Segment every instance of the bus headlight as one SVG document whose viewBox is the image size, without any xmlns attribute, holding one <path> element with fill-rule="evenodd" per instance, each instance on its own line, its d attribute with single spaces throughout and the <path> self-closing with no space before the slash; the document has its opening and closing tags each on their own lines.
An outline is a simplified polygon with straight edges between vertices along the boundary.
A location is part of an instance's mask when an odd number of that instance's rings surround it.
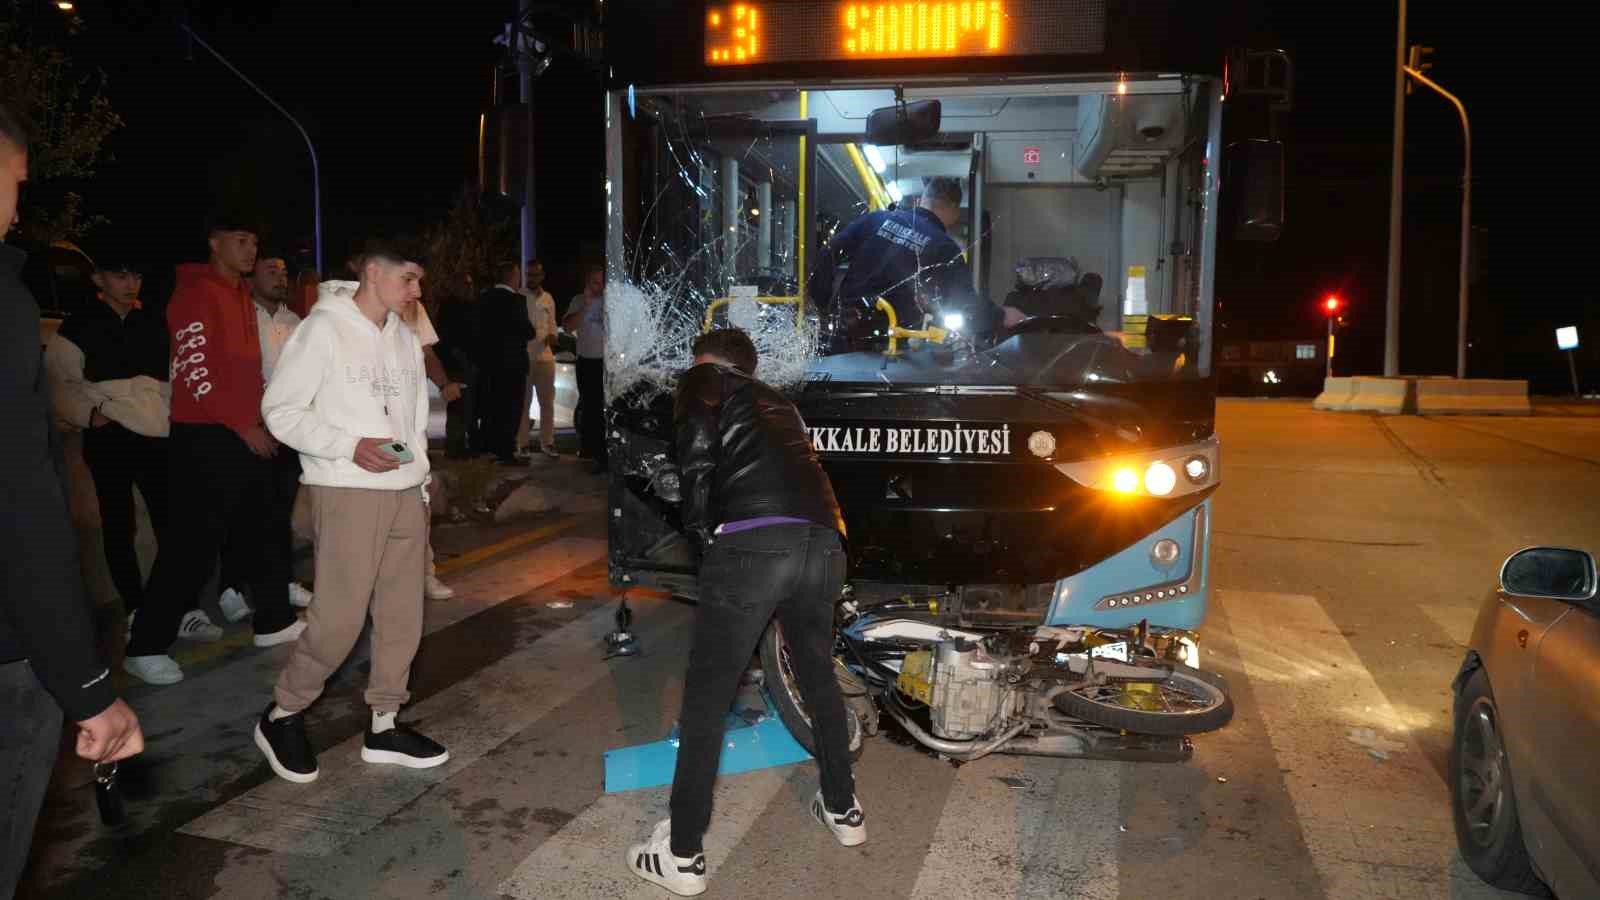
<svg viewBox="0 0 1600 900">
<path fill-rule="evenodd" d="M 1192 456 L 1184 464 L 1185 475 L 1192 483 L 1203 484 L 1210 475 L 1210 464 L 1204 456 Z"/>
<path fill-rule="evenodd" d="M 1131 494 L 1138 490 L 1140 481 L 1137 471 L 1130 467 L 1125 467 L 1117 469 L 1113 476 L 1113 487 L 1118 493 Z"/>
<path fill-rule="evenodd" d="M 1151 464 L 1146 471 L 1144 477 L 1144 484 L 1147 491 L 1154 496 L 1165 496 L 1171 493 L 1176 485 L 1176 474 L 1172 467 L 1163 462 L 1158 461 Z"/>
</svg>

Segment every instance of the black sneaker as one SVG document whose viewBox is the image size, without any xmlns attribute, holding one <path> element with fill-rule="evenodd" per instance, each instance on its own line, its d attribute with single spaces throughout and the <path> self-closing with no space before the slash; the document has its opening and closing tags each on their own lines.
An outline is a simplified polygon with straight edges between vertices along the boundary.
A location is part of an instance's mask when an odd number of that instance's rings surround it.
<svg viewBox="0 0 1600 900">
<path fill-rule="evenodd" d="M 317 779 L 319 771 L 316 757 L 306 733 L 303 713 L 294 713 L 275 720 L 268 719 L 276 704 L 269 704 L 262 714 L 254 732 L 254 740 L 277 775 L 293 783 L 310 783 Z"/>
<path fill-rule="evenodd" d="M 369 727 L 365 735 L 361 756 L 363 760 L 370 763 L 398 765 L 416 769 L 432 768 L 449 761 L 449 753 L 443 746 L 398 722 L 392 728 L 380 733 L 373 733 Z"/>
</svg>

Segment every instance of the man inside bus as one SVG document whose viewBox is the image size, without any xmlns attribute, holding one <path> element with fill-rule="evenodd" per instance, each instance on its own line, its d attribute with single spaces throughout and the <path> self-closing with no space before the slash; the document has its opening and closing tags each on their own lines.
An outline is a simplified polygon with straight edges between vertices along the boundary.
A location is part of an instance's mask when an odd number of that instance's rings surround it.
<svg viewBox="0 0 1600 900">
<path fill-rule="evenodd" d="M 929 310 L 918 293 L 940 297 L 939 311 L 946 317 L 931 324 L 946 325 L 952 315 L 960 315 L 961 329 L 972 335 L 986 335 L 1022 319 L 1021 311 L 1004 311 L 974 294 L 972 270 L 948 230 L 961 220 L 962 187 L 957 178 L 940 176 L 929 178 L 919 203 L 908 208 L 879 211 L 859 217 L 843 229 L 820 251 L 816 275 L 810 279 L 809 294 L 819 308 L 832 310 L 845 327 L 855 333 L 860 321 L 872 322 L 871 310 L 880 296 L 893 305 L 899 327 L 919 330 Z M 835 297 L 832 290 L 835 272 L 842 256 L 850 262 Z"/>
</svg>

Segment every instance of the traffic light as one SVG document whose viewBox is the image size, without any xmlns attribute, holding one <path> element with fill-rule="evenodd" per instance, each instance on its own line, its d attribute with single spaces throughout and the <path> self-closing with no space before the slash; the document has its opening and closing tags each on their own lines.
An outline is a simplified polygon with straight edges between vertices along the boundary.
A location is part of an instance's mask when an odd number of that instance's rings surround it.
<svg viewBox="0 0 1600 900">
<path fill-rule="evenodd" d="M 1418 44 L 1408 47 L 1408 67 L 1420 73 L 1425 73 L 1433 67 L 1433 63 L 1426 60 L 1434 53 L 1434 48 Z M 1406 92 L 1409 96 L 1413 89 L 1413 85 L 1410 79 L 1406 80 Z"/>
<path fill-rule="evenodd" d="M 1323 309 L 1326 315 L 1331 317 L 1336 316 L 1343 305 L 1342 299 L 1336 295 L 1328 295 L 1323 302 Z"/>
</svg>

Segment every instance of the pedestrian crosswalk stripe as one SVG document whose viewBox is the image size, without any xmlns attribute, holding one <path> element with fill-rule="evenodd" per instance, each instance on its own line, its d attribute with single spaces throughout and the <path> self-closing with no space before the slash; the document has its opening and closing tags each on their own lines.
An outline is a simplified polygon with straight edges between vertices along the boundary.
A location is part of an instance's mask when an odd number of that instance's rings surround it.
<svg viewBox="0 0 1600 900">
<path fill-rule="evenodd" d="M 1464 868 L 1456 854 L 1450 803 L 1445 786 L 1408 735 L 1427 724 L 1424 713 L 1391 704 L 1357 653 L 1313 596 L 1224 590 L 1218 593 L 1231 623 L 1241 658 L 1309 850 L 1328 897 L 1447 896 L 1460 900 L 1509 896 L 1485 885 Z"/>
<path fill-rule="evenodd" d="M 603 636 L 614 627 L 613 610 L 607 607 L 595 611 L 503 658 L 409 709 L 406 717 L 451 750 L 451 760 L 438 768 L 403 772 L 359 762 L 360 734 L 319 754 L 320 779 L 309 785 L 293 785 L 275 778 L 188 823 L 179 832 L 297 855 L 327 856 L 464 768 L 599 680 L 609 669 L 601 654 Z M 690 614 L 681 606 L 663 601 L 642 599 L 634 605 L 640 622 L 659 632 L 686 632 Z"/>
<path fill-rule="evenodd" d="M 668 816 L 669 787 L 615 794 L 602 794 L 591 806 L 534 850 L 498 888 L 499 893 L 523 900 L 546 900 L 553 897 L 602 897 L 623 900 L 653 900 L 661 896 L 661 889 L 628 872 L 625 853 L 630 843 L 647 838 L 655 824 Z M 713 876 L 795 771 L 792 766 L 718 778 L 714 796 L 712 822 L 704 838 L 708 871 Z"/>
<path fill-rule="evenodd" d="M 968 896 L 1020 898 L 1072 897 L 1087 900 L 1114 900 L 1118 897 L 1117 832 L 1102 825 L 1087 828 L 1076 824 L 1116 821 L 1120 815 L 1122 775 L 1126 764 L 1096 760 L 1069 760 L 995 755 L 959 768 L 911 895 L 914 900 L 940 900 L 965 892 Z"/>
</svg>

